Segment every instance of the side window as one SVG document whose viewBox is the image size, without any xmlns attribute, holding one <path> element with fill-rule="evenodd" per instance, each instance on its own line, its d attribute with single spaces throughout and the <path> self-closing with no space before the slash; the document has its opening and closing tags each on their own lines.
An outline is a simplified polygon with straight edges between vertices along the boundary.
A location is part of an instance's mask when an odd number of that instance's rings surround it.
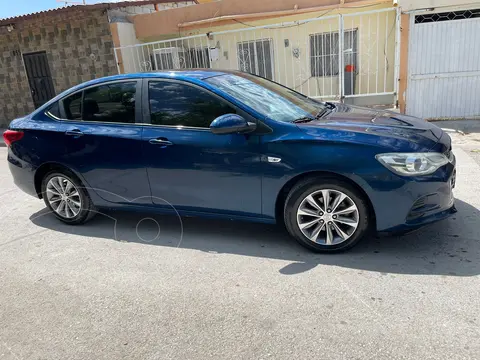
<svg viewBox="0 0 480 360">
<path fill-rule="evenodd" d="M 81 104 L 82 92 L 78 92 L 68 97 L 63 100 L 63 104 L 66 118 L 72 120 L 80 120 L 81 118 Z"/>
<path fill-rule="evenodd" d="M 88 121 L 124 123 L 135 123 L 135 102 L 136 82 L 122 82 L 120 83 L 114 83 L 91 88 L 84 91 L 83 107 L 82 112 L 82 119 Z"/>
<path fill-rule="evenodd" d="M 219 116 L 230 113 L 236 113 L 235 109 L 206 91 L 186 84 L 170 82 L 155 82 L 151 81 L 149 84 L 149 99 L 151 123 L 157 125 L 166 125 L 208 128 L 213 120 Z"/>
<path fill-rule="evenodd" d="M 61 118 L 60 111 L 59 102 L 57 101 L 47 109 L 46 113 L 51 117 L 52 117 L 55 119 L 59 119 Z"/>
</svg>

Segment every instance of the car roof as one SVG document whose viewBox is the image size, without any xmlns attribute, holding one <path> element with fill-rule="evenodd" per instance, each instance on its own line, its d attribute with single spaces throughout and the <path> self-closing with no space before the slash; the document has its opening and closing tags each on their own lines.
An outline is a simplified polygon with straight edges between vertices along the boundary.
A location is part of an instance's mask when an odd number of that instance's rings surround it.
<svg viewBox="0 0 480 360">
<path fill-rule="evenodd" d="M 53 103 L 64 97 L 88 87 L 95 85 L 100 85 L 103 83 L 120 80 L 136 80 L 146 78 L 156 78 L 175 79 L 193 82 L 193 83 L 217 76 L 229 74 L 244 74 L 243 72 L 235 70 L 195 69 L 184 69 L 180 70 L 167 70 L 147 72 L 133 73 L 115 75 L 93 79 L 82 83 L 72 87 L 59 94 L 32 113 L 33 114 L 42 111 L 47 108 Z"/>
<path fill-rule="evenodd" d="M 166 78 L 184 80 L 203 80 L 212 77 L 228 74 L 237 74 L 241 73 L 240 71 L 232 70 L 197 69 L 184 69 L 180 70 L 166 70 L 149 72 L 133 73 L 116 75 L 99 78 L 81 84 L 82 87 L 108 81 L 123 80 L 145 78 Z"/>
</svg>

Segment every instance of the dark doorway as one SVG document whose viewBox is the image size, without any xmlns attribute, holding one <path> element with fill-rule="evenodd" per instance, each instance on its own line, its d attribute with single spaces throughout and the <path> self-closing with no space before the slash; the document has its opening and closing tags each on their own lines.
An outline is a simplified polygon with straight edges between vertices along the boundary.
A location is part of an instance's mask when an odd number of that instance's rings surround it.
<svg viewBox="0 0 480 360">
<path fill-rule="evenodd" d="M 46 52 L 38 52 L 34 53 L 24 54 L 23 57 L 33 101 L 36 109 L 55 96 L 55 92 L 46 54 Z"/>
</svg>

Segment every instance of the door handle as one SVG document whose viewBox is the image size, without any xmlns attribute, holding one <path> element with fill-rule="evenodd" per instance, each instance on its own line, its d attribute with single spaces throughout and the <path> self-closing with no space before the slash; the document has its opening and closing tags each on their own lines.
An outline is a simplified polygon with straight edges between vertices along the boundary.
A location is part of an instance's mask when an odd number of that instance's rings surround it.
<svg viewBox="0 0 480 360">
<path fill-rule="evenodd" d="M 73 129 L 71 130 L 67 130 L 65 133 L 66 135 L 71 136 L 79 137 L 84 135 L 84 133 L 78 129 Z"/>
<path fill-rule="evenodd" d="M 150 138 L 149 143 L 156 145 L 166 146 L 170 146 L 174 144 L 173 143 L 165 138 L 154 138 L 156 139 L 151 139 Z"/>
</svg>

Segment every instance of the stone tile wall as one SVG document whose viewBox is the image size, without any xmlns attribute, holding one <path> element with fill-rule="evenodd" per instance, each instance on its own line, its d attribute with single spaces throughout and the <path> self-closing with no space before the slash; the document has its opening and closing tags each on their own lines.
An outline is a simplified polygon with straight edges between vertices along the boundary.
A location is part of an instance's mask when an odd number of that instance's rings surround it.
<svg viewBox="0 0 480 360">
<path fill-rule="evenodd" d="M 46 52 L 56 94 L 75 85 L 91 79 L 116 74 L 117 70 L 113 49 L 113 43 L 107 15 L 105 10 L 91 10 L 71 9 L 73 11 L 43 14 L 31 19 L 12 21 L 15 27 L 10 33 L 5 25 L 0 27 L 0 127 L 5 127 L 12 119 L 30 113 L 34 108 L 26 73 L 23 62 L 23 54 L 41 51 Z"/>
</svg>

